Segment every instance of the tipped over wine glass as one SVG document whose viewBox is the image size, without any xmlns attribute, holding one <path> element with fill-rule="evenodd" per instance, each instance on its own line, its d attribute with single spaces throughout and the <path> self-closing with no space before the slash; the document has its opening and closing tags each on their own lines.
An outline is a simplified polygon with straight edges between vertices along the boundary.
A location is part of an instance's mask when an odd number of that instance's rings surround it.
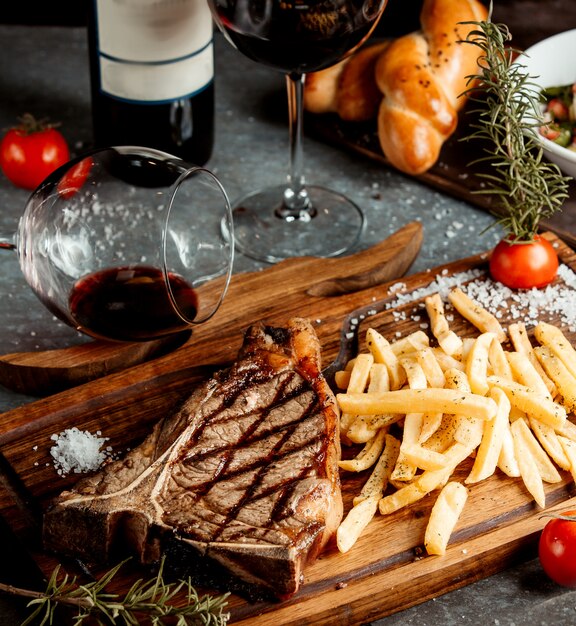
<svg viewBox="0 0 576 626">
<path fill-rule="evenodd" d="M 386 6 L 386 0 L 238 0 L 209 0 L 216 23 L 232 45 L 249 58 L 284 72 L 287 84 L 290 139 L 290 168 L 287 184 L 251 192 L 234 204 L 235 245 L 241 252 L 255 259 L 273 262 L 291 257 L 309 255 L 323 257 L 337 256 L 351 249 L 359 239 L 364 225 L 363 213 L 354 203 L 340 193 L 318 186 L 306 185 L 304 181 L 302 139 L 304 78 L 306 73 L 320 70 L 335 64 L 364 42 L 374 29 Z"/>
<path fill-rule="evenodd" d="M 0 237 L 0 248 L 16 250 L 23 276 L 41 301 L 57 318 L 95 339 L 118 341 L 148 341 L 187 330 L 210 319 L 217 311 L 227 290 L 232 271 L 234 249 L 232 240 L 222 235 L 221 224 L 233 231 L 231 209 L 225 190 L 210 170 L 188 164 L 173 156 L 153 149 L 134 147 L 113 147 L 92 152 L 71 161 L 54 172 L 31 195 L 14 235 Z"/>
</svg>

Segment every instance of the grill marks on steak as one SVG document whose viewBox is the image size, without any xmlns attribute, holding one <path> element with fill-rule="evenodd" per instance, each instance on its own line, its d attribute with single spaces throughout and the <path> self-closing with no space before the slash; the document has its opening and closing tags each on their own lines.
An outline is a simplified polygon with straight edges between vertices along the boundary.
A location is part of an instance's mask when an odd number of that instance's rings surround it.
<svg viewBox="0 0 576 626">
<path fill-rule="evenodd" d="M 248 330 L 238 361 L 196 390 L 176 415 L 161 421 L 143 445 L 59 497 L 45 517 L 45 541 L 47 548 L 90 559 L 108 559 L 115 543 L 126 542 L 145 561 L 157 559 L 168 539 L 176 538 L 180 545 L 212 558 L 246 582 L 270 589 L 280 597 L 297 591 L 304 562 L 315 557 L 333 533 L 343 515 L 337 464 L 339 449 L 336 401 L 321 373 L 318 339 L 307 320 L 293 319 L 285 330 L 257 325 Z"/>
<path fill-rule="evenodd" d="M 287 372 L 277 377 L 274 392 L 263 405 L 257 401 L 260 395 L 266 396 L 270 386 L 267 382 L 250 390 L 257 403 L 255 408 L 238 418 L 238 403 L 245 405 L 251 403 L 240 388 L 229 409 L 207 416 L 173 464 L 167 496 L 161 503 L 164 510 L 163 521 L 192 539 L 209 542 L 217 541 L 222 538 L 241 541 L 244 524 L 256 525 L 260 529 L 284 525 L 293 513 L 287 505 L 291 500 L 298 483 L 308 477 L 322 458 L 326 444 L 320 409 L 317 396 L 295 372 Z M 200 507 L 213 513 L 213 526 L 209 528 L 195 523 L 194 512 Z M 178 511 L 178 504 L 172 501 L 179 498 L 183 489 L 193 491 L 188 501 L 193 510 Z M 240 523 L 240 532 L 231 531 Z M 170 514 L 175 507 L 177 515 Z"/>
</svg>

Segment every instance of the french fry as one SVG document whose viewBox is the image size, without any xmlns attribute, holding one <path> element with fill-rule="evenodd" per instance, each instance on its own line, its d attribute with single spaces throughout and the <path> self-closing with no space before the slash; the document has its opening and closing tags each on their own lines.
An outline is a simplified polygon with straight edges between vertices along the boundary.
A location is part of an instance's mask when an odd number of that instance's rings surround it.
<svg viewBox="0 0 576 626">
<path fill-rule="evenodd" d="M 356 392 L 360 393 L 365 390 L 369 380 L 370 372 L 374 359 L 373 355 L 369 353 L 363 353 L 357 355 L 350 374 L 350 379 L 348 384 L 347 391 L 352 393 Z M 344 412 L 341 413 L 340 420 L 341 435 L 346 441 L 347 433 L 354 418 L 355 417 Z"/>
<path fill-rule="evenodd" d="M 541 346 L 534 349 L 536 355 L 542 366 L 547 374 L 554 382 L 556 386 L 558 394 L 562 397 L 562 403 L 568 412 L 576 412 L 576 379 L 565 365 L 564 361 L 547 346 Z"/>
<path fill-rule="evenodd" d="M 349 384 L 351 372 L 346 370 L 337 370 L 334 375 L 334 381 L 336 385 L 339 389 L 346 390 Z"/>
<path fill-rule="evenodd" d="M 422 413 L 407 413 L 404 420 L 404 425 L 402 441 L 399 454 L 394 468 L 392 472 L 391 479 L 395 481 L 409 481 L 414 477 L 418 468 L 416 463 L 412 462 L 407 456 L 404 451 L 408 448 L 417 444 L 421 430 L 423 415 Z"/>
<path fill-rule="evenodd" d="M 436 452 L 414 443 L 402 446 L 401 452 L 405 459 L 418 468 L 426 470 L 437 470 L 446 467 L 447 463 L 446 457 L 441 453 Z"/>
<path fill-rule="evenodd" d="M 550 348 L 562 361 L 573 377 L 576 377 L 576 351 L 558 327 L 541 321 L 534 329 L 535 336 L 539 343 Z"/>
<path fill-rule="evenodd" d="M 392 424 L 402 420 L 404 416 L 399 413 L 391 413 L 387 414 L 373 414 L 356 416 L 350 426 L 346 437 L 353 443 L 366 443 L 375 437 L 380 430 L 386 428 Z"/>
<path fill-rule="evenodd" d="M 475 338 L 471 337 L 465 337 L 461 340 L 463 341 L 462 355 L 461 359 L 464 364 L 467 361 L 469 353 L 475 341 Z"/>
<path fill-rule="evenodd" d="M 454 431 L 453 436 L 454 440 L 463 444 L 468 445 L 475 449 L 480 443 L 482 438 L 484 426 L 484 420 L 468 414 L 455 414 L 453 418 L 453 423 Z M 469 381 L 465 373 L 458 370 L 451 369 L 446 372 L 446 388 L 459 390 L 467 393 L 471 392 Z"/>
<path fill-rule="evenodd" d="M 471 393 L 464 393 L 458 390 L 425 388 L 427 389 L 402 389 L 394 391 L 370 394 L 366 393 L 344 393 L 337 394 L 337 400 L 341 410 L 356 415 L 361 415 L 379 413 L 404 413 L 408 407 L 414 412 L 422 412 L 429 411 L 447 413 L 468 413 L 482 419 L 490 419 L 496 414 L 497 408 L 496 404 L 492 398 L 481 396 Z M 558 412 L 562 414 L 562 407 L 554 408 L 554 416 Z M 556 421 L 561 424 L 563 420 L 557 419 Z"/>
<path fill-rule="evenodd" d="M 418 444 L 423 444 L 441 427 L 443 419 L 443 413 L 437 412 L 428 412 L 423 414 L 421 430 L 418 440 Z"/>
<path fill-rule="evenodd" d="M 429 346 L 429 339 L 427 334 L 423 331 L 419 330 L 408 335 L 391 343 L 390 346 L 395 355 L 398 357 L 413 353 L 421 349 Z"/>
<path fill-rule="evenodd" d="M 507 358 L 508 353 L 503 348 L 501 343 L 497 341 L 491 341 L 489 349 L 489 355 L 488 360 L 493 374 L 507 378 L 512 378 L 512 370 Z"/>
<path fill-rule="evenodd" d="M 388 425 L 397 421 L 397 416 L 389 415 L 370 415 L 368 416 L 356 416 L 349 424 L 346 434 L 346 438 L 353 443 L 365 443 L 374 437 L 380 429 Z M 385 364 L 377 363 L 373 363 L 370 368 L 368 392 L 377 392 L 390 390 L 388 369 Z"/>
<path fill-rule="evenodd" d="M 398 358 L 391 347 L 390 342 L 374 329 L 368 328 L 366 335 L 366 344 L 369 350 L 372 354 L 376 362 L 385 364 L 389 370 L 390 380 L 390 385 L 391 389 L 398 389 L 405 383 L 405 375 L 404 370 L 400 365 Z"/>
<path fill-rule="evenodd" d="M 448 298 L 451 303 L 458 312 L 478 329 L 483 333 L 487 332 L 491 332 L 495 334 L 498 341 L 502 344 L 507 338 L 506 334 L 497 318 L 463 292 L 461 288 L 455 287 L 449 294 Z"/>
<path fill-rule="evenodd" d="M 444 372 L 450 369 L 457 369 L 463 371 L 465 367 L 464 363 L 460 360 L 453 357 L 447 354 L 439 347 L 432 347 L 431 349 L 435 356 L 438 363 Z"/>
<path fill-rule="evenodd" d="M 400 441 L 391 435 L 386 435 L 386 439 L 384 449 L 370 476 L 363 486 L 358 496 L 355 497 L 353 501 L 354 507 L 363 500 L 376 496 L 379 501 L 383 493 L 386 488 L 400 451 Z"/>
<path fill-rule="evenodd" d="M 526 355 L 518 352 L 510 352 L 506 354 L 513 377 L 519 383 L 530 388 L 546 397 L 552 399 L 549 389 L 542 377 L 530 359 L 526 358 Z"/>
<path fill-rule="evenodd" d="M 415 476 L 418 466 L 406 457 L 404 450 L 407 446 L 416 444 L 419 438 L 422 426 L 422 421 L 423 417 L 422 413 L 410 412 L 405 415 L 402 442 L 397 460 L 390 479 L 397 481 L 409 481 Z M 413 357 L 404 357 L 399 360 L 406 373 L 406 377 L 408 384 L 411 389 L 423 389 L 427 387 L 427 379 L 423 368 L 419 361 Z"/>
<path fill-rule="evenodd" d="M 532 417 L 528 418 L 530 428 L 543 448 L 551 459 L 562 469 L 570 471 L 570 463 L 560 442 L 557 434 L 554 428 Z"/>
<path fill-rule="evenodd" d="M 512 431 L 518 433 L 522 438 L 525 446 L 535 463 L 542 480 L 548 483 L 555 483 L 561 481 L 561 477 L 556 468 L 545 451 L 540 444 L 528 426 L 525 419 L 518 419 L 511 427 Z"/>
<path fill-rule="evenodd" d="M 445 316 L 444 307 L 440 294 L 434 294 L 425 298 L 425 305 L 430 321 L 432 334 L 436 337 L 439 345 L 446 354 L 451 356 L 462 352 L 462 341 L 460 337 L 449 328 L 448 322 Z"/>
<path fill-rule="evenodd" d="M 507 423 L 502 434 L 502 446 L 498 461 L 498 466 L 502 472 L 511 477 L 516 478 L 521 476 L 520 469 L 517 462 L 514 450 L 514 443 L 510 427 L 510 423 Z"/>
<path fill-rule="evenodd" d="M 530 354 L 533 348 L 524 323 L 522 321 L 517 323 L 513 323 L 508 326 L 508 334 L 511 342 L 516 352 L 527 355 Z"/>
<path fill-rule="evenodd" d="M 574 481 L 576 481 L 576 442 L 566 438 L 560 435 L 559 440 L 562 446 L 566 456 L 569 460 L 570 466 L 569 470 L 572 476 Z"/>
<path fill-rule="evenodd" d="M 411 389 L 424 389 L 428 386 L 426 375 L 422 366 L 414 357 L 402 357 L 399 362 L 405 372 L 405 378 L 408 384 Z"/>
<path fill-rule="evenodd" d="M 452 368 L 445 372 L 445 384 L 446 388 L 458 390 L 462 391 L 466 393 L 471 393 L 471 389 L 467 375 L 461 369 Z"/>
<path fill-rule="evenodd" d="M 338 464 L 341 469 L 354 472 L 359 472 L 367 469 L 376 463 L 384 447 L 386 435 L 387 434 L 384 430 L 379 431 L 374 439 L 366 443 L 362 451 L 353 459 L 341 460 Z"/>
<path fill-rule="evenodd" d="M 373 392 L 390 391 L 390 382 L 388 370 L 384 363 L 372 363 L 370 370 L 368 389 L 368 392 Z"/>
<path fill-rule="evenodd" d="M 425 441 L 421 442 L 422 446 L 428 449 L 443 453 L 457 440 L 456 435 L 460 426 L 458 419 L 459 416 L 449 415 L 442 415 L 442 420 L 440 426 Z"/>
<path fill-rule="evenodd" d="M 550 399 L 519 383 L 495 376 L 488 376 L 488 385 L 500 387 L 508 397 L 512 406 L 555 428 L 560 428 L 566 420 L 566 410 L 559 404 Z"/>
<path fill-rule="evenodd" d="M 546 374 L 534 353 L 532 344 L 530 340 L 524 323 L 520 322 L 509 325 L 508 330 L 508 334 L 516 352 L 523 354 L 528 358 L 539 374 L 546 385 L 551 396 L 554 397 L 556 393 L 555 385 L 551 379 Z"/>
<path fill-rule="evenodd" d="M 374 362 L 374 358 L 372 354 L 368 353 L 362 353 L 357 355 L 351 371 L 350 382 L 348 388 L 349 392 L 361 392 L 365 390 L 368 384 L 371 368 Z"/>
<path fill-rule="evenodd" d="M 444 485 L 453 471 L 453 467 L 450 466 L 439 470 L 428 470 L 424 472 L 412 482 L 401 488 L 395 492 L 380 499 L 378 505 L 380 513 L 384 515 L 392 513 L 400 509 L 421 499 L 439 487 Z"/>
<path fill-rule="evenodd" d="M 444 387 L 445 381 L 444 373 L 435 356 L 434 352 L 429 348 L 424 348 L 417 352 L 417 361 L 422 368 L 429 386 L 440 388 Z"/>
<path fill-rule="evenodd" d="M 445 457 L 447 458 L 448 466 L 451 466 L 453 469 L 472 454 L 476 448 L 469 445 L 464 444 L 455 441 L 444 453 Z"/>
<path fill-rule="evenodd" d="M 346 364 L 344 370 L 340 370 L 335 373 L 335 382 L 339 389 L 347 389 L 350 380 L 351 374 L 356 358 L 351 358 Z"/>
<path fill-rule="evenodd" d="M 432 509 L 425 533 L 424 544 L 426 551 L 431 555 L 445 555 L 449 540 L 467 501 L 468 495 L 468 491 L 465 486 L 460 483 L 451 481 L 447 483 L 442 489 Z"/>
<path fill-rule="evenodd" d="M 510 426 L 514 444 L 515 456 L 517 460 L 521 476 L 525 486 L 536 502 L 541 508 L 545 508 L 545 494 L 542 479 L 535 461 L 532 456 L 522 434 L 522 425 L 526 423 L 521 418 Z"/>
<path fill-rule="evenodd" d="M 555 431 L 562 436 L 576 442 L 576 425 L 567 419 L 562 426 Z"/>
<path fill-rule="evenodd" d="M 372 496 L 365 499 L 351 509 L 338 527 L 336 533 L 336 538 L 338 550 L 342 553 L 348 552 L 356 542 L 359 537 L 374 516 L 378 508 L 379 496 Z"/>
<path fill-rule="evenodd" d="M 471 471 L 465 481 L 468 484 L 478 482 L 485 479 L 493 474 L 497 466 L 498 461 L 502 448 L 504 433 L 508 421 L 510 409 L 510 403 L 506 395 L 501 389 L 495 387 L 490 390 L 490 394 L 497 404 L 498 410 L 494 418 L 485 422 L 483 436 Z"/>
<path fill-rule="evenodd" d="M 478 336 L 471 349 L 468 355 L 466 363 L 466 371 L 472 392 L 483 396 L 487 394 L 489 390 L 489 386 L 487 380 L 490 344 L 496 339 L 496 335 L 491 332 L 486 332 Z"/>
</svg>

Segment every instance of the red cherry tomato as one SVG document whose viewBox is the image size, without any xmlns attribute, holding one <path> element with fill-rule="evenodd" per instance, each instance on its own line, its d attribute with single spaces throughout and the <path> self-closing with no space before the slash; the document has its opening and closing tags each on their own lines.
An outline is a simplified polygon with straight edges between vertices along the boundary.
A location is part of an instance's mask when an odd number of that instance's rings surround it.
<svg viewBox="0 0 576 626">
<path fill-rule="evenodd" d="M 70 157 L 68 145 L 62 134 L 54 128 L 37 121 L 30 115 L 24 115 L 21 126 L 8 130 L 0 143 L 0 167 L 8 179 L 17 186 L 27 189 L 32 190 L 39 186 L 47 176 L 60 166 L 68 161 Z"/>
<path fill-rule="evenodd" d="M 63 198 L 68 199 L 77 193 L 87 180 L 94 163 L 92 157 L 86 157 L 81 160 L 70 168 L 62 177 L 58 183 L 57 188 L 58 192 Z"/>
<path fill-rule="evenodd" d="M 540 536 L 539 543 L 539 559 L 546 574 L 557 583 L 567 587 L 576 588 L 576 511 L 568 511 L 561 516 L 565 519 L 554 518 L 547 522 Z"/>
<path fill-rule="evenodd" d="M 537 234 L 530 243 L 511 243 L 506 240 L 501 240 L 492 252 L 489 265 L 491 276 L 497 281 L 513 289 L 520 289 L 541 288 L 552 282 L 556 276 L 559 264 L 557 253 L 550 242 Z"/>
</svg>

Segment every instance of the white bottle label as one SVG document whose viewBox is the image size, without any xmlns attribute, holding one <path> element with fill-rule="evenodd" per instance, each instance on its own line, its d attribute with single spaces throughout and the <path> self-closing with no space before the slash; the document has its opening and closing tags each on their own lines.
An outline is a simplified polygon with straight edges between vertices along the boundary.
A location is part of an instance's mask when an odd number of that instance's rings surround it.
<svg viewBox="0 0 576 626">
<path fill-rule="evenodd" d="M 212 16 L 206 0 L 94 0 L 96 4 L 97 41 L 102 91 L 116 98 L 133 102 L 161 103 L 191 96 L 205 88 L 212 80 L 214 75 L 213 52 L 213 33 Z"/>
</svg>

